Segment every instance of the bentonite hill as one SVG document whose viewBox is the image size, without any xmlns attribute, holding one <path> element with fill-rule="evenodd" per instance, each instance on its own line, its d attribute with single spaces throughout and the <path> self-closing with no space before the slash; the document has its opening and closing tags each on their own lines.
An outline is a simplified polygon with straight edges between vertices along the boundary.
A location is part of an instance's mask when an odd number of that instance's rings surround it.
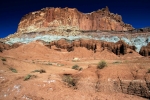
<svg viewBox="0 0 150 100">
<path fill-rule="evenodd" d="M 150 34 L 150 28 L 133 29 L 132 25 L 124 23 L 121 16 L 110 12 L 108 7 L 97 10 L 90 13 L 83 13 L 74 8 L 69 8 L 44 8 L 38 11 L 32 12 L 23 16 L 18 26 L 17 32 L 6 37 L 0 40 L 0 89 L 0 100 L 121 100 L 146 100 L 150 99 Z"/>
</svg>

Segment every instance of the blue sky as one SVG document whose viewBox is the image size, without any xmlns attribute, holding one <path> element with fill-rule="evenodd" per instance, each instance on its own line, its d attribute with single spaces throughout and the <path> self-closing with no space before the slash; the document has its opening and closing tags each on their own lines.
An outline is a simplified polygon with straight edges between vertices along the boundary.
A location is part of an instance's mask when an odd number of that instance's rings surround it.
<svg viewBox="0 0 150 100">
<path fill-rule="evenodd" d="M 17 30 L 17 28 L 21 18 L 26 14 L 30 12 L 36 11 L 46 7 L 67 7 L 76 8 L 80 11 L 86 13 L 87 13 L 106 7 L 107 5 L 112 13 L 116 13 L 122 16 L 124 22 L 130 24 L 135 28 L 149 27 L 150 25 L 150 0 L 108 0 L 1 0 L 0 5 L 0 38 L 6 37 L 7 35 L 15 33 Z"/>
</svg>

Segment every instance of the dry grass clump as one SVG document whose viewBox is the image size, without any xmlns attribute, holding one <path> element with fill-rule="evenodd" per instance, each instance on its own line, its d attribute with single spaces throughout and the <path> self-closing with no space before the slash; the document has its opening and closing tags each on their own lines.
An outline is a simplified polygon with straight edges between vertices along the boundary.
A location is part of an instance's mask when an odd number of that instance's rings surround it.
<svg viewBox="0 0 150 100">
<path fill-rule="evenodd" d="M 97 66 L 98 69 L 102 69 L 107 66 L 107 63 L 104 61 L 100 61 Z"/>
</svg>

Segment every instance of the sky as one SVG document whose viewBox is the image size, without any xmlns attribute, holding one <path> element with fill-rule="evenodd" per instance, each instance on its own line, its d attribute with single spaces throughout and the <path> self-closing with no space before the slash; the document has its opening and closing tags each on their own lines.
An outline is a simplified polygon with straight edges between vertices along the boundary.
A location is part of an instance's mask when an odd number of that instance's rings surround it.
<svg viewBox="0 0 150 100">
<path fill-rule="evenodd" d="M 80 11 L 84 13 L 89 13 L 105 7 L 108 6 L 110 11 L 110 12 L 121 15 L 124 22 L 130 24 L 135 28 L 139 28 L 148 27 L 150 26 L 150 0 L 1 0 L 0 3 L 0 38 L 6 37 L 7 36 L 16 32 L 17 30 L 18 25 L 22 17 L 30 12 L 36 11 L 46 7 L 60 7 L 62 8 L 67 7 L 72 8 L 76 8 Z"/>
</svg>

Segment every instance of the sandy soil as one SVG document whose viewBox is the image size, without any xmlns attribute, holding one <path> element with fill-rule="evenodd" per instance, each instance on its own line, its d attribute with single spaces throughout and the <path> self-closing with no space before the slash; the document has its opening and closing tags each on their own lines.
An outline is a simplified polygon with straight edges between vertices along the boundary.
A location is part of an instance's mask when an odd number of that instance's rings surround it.
<svg viewBox="0 0 150 100">
<path fill-rule="evenodd" d="M 150 67 L 150 57 L 143 57 L 134 51 L 125 55 L 118 56 L 106 50 L 100 52 L 94 53 L 90 51 L 85 48 L 78 47 L 72 52 L 68 52 L 65 50 L 60 50 L 53 46 L 51 50 L 39 42 L 32 42 L 32 43 L 24 45 L 14 49 L 4 51 L 3 53 L 0 53 L 0 100 L 148 100 L 148 97 L 146 98 L 137 93 L 132 93 L 131 87 L 126 90 L 126 86 L 127 87 L 131 86 L 127 83 L 138 82 L 136 83 L 143 82 L 144 85 L 145 79 L 149 81 L 150 79 L 150 74 L 147 72 Z M 107 67 L 101 69 L 97 69 L 97 63 L 104 59 L 107 63 Z M 68 76 L 71 81 L 73 78 L 74 85 L 66 83 L 63 78 L 68 78 Z M 84 70 L 79 71 L 71 68 L 74 65 L 79 65 Z M 46 71 L 46 73 L 33 72 L 31 71 L 38 70 L 42 69 Z M 30 74 L 31 76 L 29 80 L 24 81 L 25 77 Z M 12 72 L 9 68 L 13 68 L 17 70 L 17 73 Z M 125 86 L 122 89 L 121 85 Z M 73 60 L 76 58 L 78 60 Z"/>
</svg>

